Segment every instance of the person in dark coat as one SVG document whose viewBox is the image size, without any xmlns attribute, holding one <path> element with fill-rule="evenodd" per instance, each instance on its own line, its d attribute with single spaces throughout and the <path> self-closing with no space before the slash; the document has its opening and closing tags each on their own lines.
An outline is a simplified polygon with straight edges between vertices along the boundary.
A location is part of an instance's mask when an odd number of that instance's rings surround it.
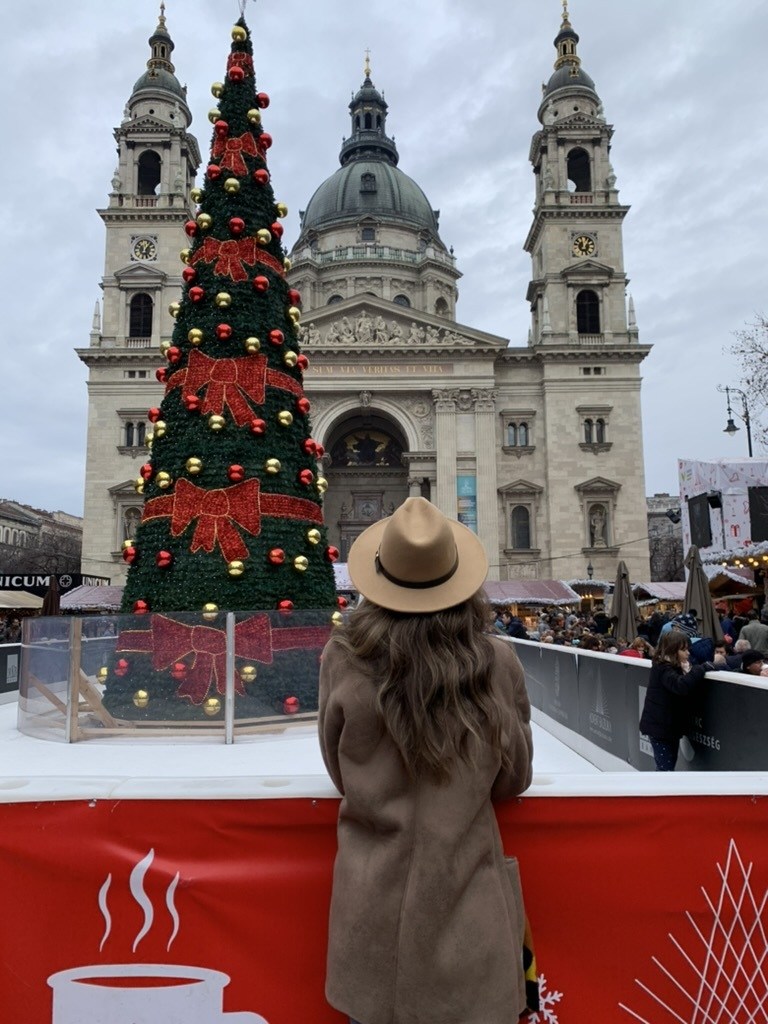
<svg viewBox="0 0 768 1024">
<path fill-rule="evenodd" d="M 685 632 L 674 629 L 661 635 L 659 643 L 654 654 L 645 701 L 639 725 L 641 732 L 649 737 L 653 751 L 657 771 L 674 771 L 677 759 L 679 740 L 692 726 L 692 713 L 691 694 L 713 667 L 710 663 L 691 666 L 689 661 L 690 653 L 690 641 Z"/>
<path fill-rule="evenodd" d="M 488 610 L 480 591 L 488 566 L 477 535 L 416 496 L 356 538 L 348 557 L 348 571 L 363 600 L 326 646 L 321 663 L 318 722 L 321 751 L 330 776 L 343 797 L 340 805 L 329 927 L 326 996 L 331 1005 L 359 1024 L 511 1024 L 527 1006 L 522 953 L 525 922 L 519 883 L 506 861 L 492 801 L 520 795 L 531 782 L 532 749 L 529 706 L 522 667 L 512 644 L 487 632 Z"/>
</svg>

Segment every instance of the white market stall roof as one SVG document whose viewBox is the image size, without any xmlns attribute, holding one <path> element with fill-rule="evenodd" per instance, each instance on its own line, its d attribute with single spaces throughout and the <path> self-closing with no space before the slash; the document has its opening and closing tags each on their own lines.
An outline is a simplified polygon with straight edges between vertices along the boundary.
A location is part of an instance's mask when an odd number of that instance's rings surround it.
<svg viewBox="0 0 768 1024">
<path fill-rule="evenodd" d="M 685 597 L 686 585 L 685 581 L 655 581 L 653 582 L 638 582 L 633 584 L 632 589 L 637 597 L 646 597 L 656 601 L 683 602 Z"/>
<path fill-rule="evenodd" d="M 346 563 L 335 562 L 333 565 L 336 590 L 340 592 L 357 592 L 353 584 L 348 572 L 348 568 Z"/>
<path fill-rule="evenodd" d="M 491 604 L 550 605 L 559 606 L 573 604 L 578 606 L 581 602 L 581 596 L 564 581 L 554 580 L 527 580 L 519 579 L 504 581 L 485 581 L 484 590 Z"/>
<path fill-rule="evenodd" d="M 43 598 L 25 591 L 0 590 L 0 609 L 17 610 L 37 610 L 41 608 L 43 603 Z"/>
<path fill-rule="evenodd" d="M 62 595 L 60 603 L 62 613 L 82 611 L 119 612 L 124 587 L 107 585 L 99 586 L 80 585 Z"/>
</svg>

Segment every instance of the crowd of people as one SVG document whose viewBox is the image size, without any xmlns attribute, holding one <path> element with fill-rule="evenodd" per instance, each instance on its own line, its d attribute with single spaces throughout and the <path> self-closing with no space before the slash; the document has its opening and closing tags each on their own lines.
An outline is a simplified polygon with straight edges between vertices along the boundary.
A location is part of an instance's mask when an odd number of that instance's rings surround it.
<svg viewBox="0 0 768 1024">
<path fill-rule="evenodd" d="M 4 644 L 13 643 L 19 643 L 21 639 L 21 624 L 18 617 L 9 615 L 0 620 L 0 643 Z"/>
</svg>

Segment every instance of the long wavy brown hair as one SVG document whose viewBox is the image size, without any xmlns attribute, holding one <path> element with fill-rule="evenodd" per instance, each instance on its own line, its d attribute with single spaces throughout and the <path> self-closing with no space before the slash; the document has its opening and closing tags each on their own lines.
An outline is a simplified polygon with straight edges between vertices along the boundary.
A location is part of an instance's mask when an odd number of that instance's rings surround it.
<svg viewBox="0 0 768 1024">
<path fill-rule="evenodd" d="M 377 689 L 377 709 L 384 726 L 398 749 L 411 777 L 426 773 L 438 781 L 446 781 L 457 758 L 471 765 L 478 742 L 488 742 L 501 756 L 504 768 L 511 764 L 502 743 L 510 713 L 494 694 L 492 685 L 493 643 L 487 633 L 491 613 L 484 595 L 476 594 L 465 603 L 433 613 L 404 615 L 365 601 L 351 613 L 344 627 L 334 632 L 335 641 L 354 657 L 364 663 Z"/>
<path fill-rule="evenodd" d="M 673 628 L 661 635 L 660 639 L 653 656 L 653 662 L 658 663 L 669 664 L 680 669 L 679 652 L 690 648 L 690 641 L 688 635 L 674 628 Z"/>
</svg>

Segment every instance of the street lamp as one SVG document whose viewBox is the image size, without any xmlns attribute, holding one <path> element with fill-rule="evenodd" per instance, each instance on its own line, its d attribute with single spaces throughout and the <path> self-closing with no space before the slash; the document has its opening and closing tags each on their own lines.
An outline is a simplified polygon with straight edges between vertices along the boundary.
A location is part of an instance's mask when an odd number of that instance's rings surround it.
<svg viewBox="0 0 768 1024">
<path fill-rule="evenodd" d="M 586 569 L 587 573 L 589 579 L 592 580 L 594 571 L 591 561 L 588 564 Z"/>
<path fill-rule="evenodd" d="M 733 437 L 740 429 L 735 423 L 733 417 L 734 413 L 732 409 L 730 399 L 730 394 L 733 393 L 740 396 L 742 401 L 742 413 L 735 413 L 744 422 L 746 430 L 748 447 L 748 454 L 751 459 L 753 455 L 751 429 L 749 410 L 746 394 L 739 389 L 727 386 L 723 388 L 722 386 L 718 385 L 717 390 L 726 394 L 728 419 L 724 432 Z"/>
</svg>

